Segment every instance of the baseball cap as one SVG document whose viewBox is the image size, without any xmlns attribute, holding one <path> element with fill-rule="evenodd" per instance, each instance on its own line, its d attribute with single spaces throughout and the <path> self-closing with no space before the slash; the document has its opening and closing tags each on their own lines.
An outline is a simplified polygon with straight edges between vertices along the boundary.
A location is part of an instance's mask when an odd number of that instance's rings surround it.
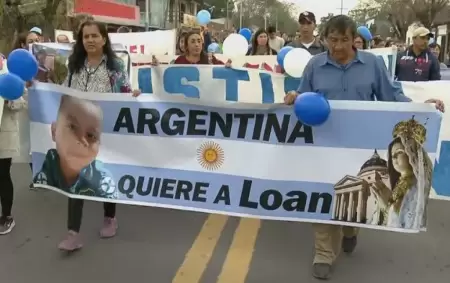
<svg viewBox="0 0 450 283">
<path fill-rule="evenodd" d="M 42 29 L 38 27 L 32 27 L 34 28 L 30 29 L 30 32 L 37 33 L 35 34 L 42 35 Z"/>
<path fill-rule="evenodd" d="M 431 38 L 435 37 L 434 36 L 430 31 L 430 30 L 424 27 L 419 27 L 415 29 L 412 34 L 412 37 L 414 37 L 421 36 L 419 37 L 427 36 Z"/>
<path fill-rule="evenodd" d="M 316 18 L 314 14 L 314 13 L 307 11 L 303 12 L 299 15 L 299 22 L 306 20 L 307 21 L 311 23 L 316 23 Z"/>
</svg>

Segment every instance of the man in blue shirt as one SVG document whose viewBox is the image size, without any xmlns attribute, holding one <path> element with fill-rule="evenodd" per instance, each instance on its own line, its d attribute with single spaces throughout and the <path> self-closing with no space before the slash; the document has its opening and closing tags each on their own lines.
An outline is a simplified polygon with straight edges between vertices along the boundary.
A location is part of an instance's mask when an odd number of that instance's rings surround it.
<svg viewBox="0 0 450 283">
<path fill-rule="evenodd" d="M 285 98 L 285 104 L 292 104 L 298 94 L 306 92 L 315 92 L 324 94 L 327 99 L 332 100 L 389 101 L 407 102 L 412 101 L 402 93 L 401 89 L 393 84 L 384 62 L 371 53 L 356 50 L 353 46 L 354 39 L 357 34 L 357 28 L 355 22 L 347 16 L 340 15 L 332 18 L 328 21 L 324 30 L 324 35 L 328 44 L 329 51 L 314 56 L 306 66 L 301 83 L 297 92 L 289 92 Z M 315 236 L 315 256 L 313 266 L 313 276 L 319 279 L 326 279 L 330 277 L 331 266 L 337 258 L 342 248 L 347 253 L 352 253 L 356 246 L 358 230 L 357 228 L 325 224 L 314 224 Z M 436 103 L 436 107 L 443 112 L 444 108 L 442 101 L 431 99 L 426 102 Z"/>
</svg>

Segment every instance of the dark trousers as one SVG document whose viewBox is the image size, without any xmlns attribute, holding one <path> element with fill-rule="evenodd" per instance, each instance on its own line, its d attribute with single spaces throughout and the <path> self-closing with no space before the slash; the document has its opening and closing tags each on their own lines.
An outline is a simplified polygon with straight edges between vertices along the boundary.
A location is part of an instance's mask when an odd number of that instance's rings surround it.
<svg viewBox="0 0 450 283">
<path fill-rule="evenodd" d="M 0 200 L 2 211 L 2 216 L 11 216 L 11 209 L 12 211 L 14 193 L 13 189 L 13 185 L 10 172 L 12 163 L 12 158 L 7 158 L 3 159 L 0 159 Z"/>
<path fill-rule="evenodd" d="M 79 232 L 81 227 L 82 217 L 83 212 L 84 200 L 80 199 L 75 199 L 69 198 L 68 209 L 68 217 L 67 224 L 68 230 Z M 103 203 L 104 209 L 104 217 L 114 218 L 116 213 L 116 203 Z"/>
</svg>

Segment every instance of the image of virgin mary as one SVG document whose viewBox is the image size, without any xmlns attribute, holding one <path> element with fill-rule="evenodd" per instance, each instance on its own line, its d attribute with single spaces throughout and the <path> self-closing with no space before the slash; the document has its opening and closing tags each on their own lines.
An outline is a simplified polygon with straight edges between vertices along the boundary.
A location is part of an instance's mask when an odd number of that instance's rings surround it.
<svg viewBox="0 0 450 283">
<path fill-rule="evenodd" d="M 379 224 L 394 228 L 419 229 L 426 226 L 426 207 L 431 187 L 432 163 L 423 146 L 425 142 L 426 134 L 426 128 L 413 119 L 406 121 L 402 121 L 395 126 L 393 132 L 393 139 L 388 148 L 388 170 L 390 189 L 380 180 L 375 180 L 374 193 L 377 199 L 378 206 L 382 212 L 381 218 Z"/>
</svg>

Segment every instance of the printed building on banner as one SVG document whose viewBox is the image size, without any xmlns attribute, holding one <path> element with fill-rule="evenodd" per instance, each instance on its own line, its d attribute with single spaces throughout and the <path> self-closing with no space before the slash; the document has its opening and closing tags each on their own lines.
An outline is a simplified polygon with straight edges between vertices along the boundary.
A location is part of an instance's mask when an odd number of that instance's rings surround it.
<svg viewBox="0 0 450 283">
<path fill-rule="evenodd" d="M 387 161 L 381 158 L 375 149 L 373 156 L 363 164 L 357 176 L 353 176 L 347 175 L 334 185 L 335 192 L 332 219 L 340 221 L 344 221 L 360 223 L 365 223 L 375 221 L 378 219 L 371 219 L 367 217 L 376 205 L 375 200 L 369 198 L 371 194 L 371 189 L 376 179 L 380 178 L 385 185 L 389 187 L 389 179 L 387 169 Z M 378 215 L 372 215 L 378 218 Z M 371 201 L 369 205 L 367 203 Z"/>
</svg>

